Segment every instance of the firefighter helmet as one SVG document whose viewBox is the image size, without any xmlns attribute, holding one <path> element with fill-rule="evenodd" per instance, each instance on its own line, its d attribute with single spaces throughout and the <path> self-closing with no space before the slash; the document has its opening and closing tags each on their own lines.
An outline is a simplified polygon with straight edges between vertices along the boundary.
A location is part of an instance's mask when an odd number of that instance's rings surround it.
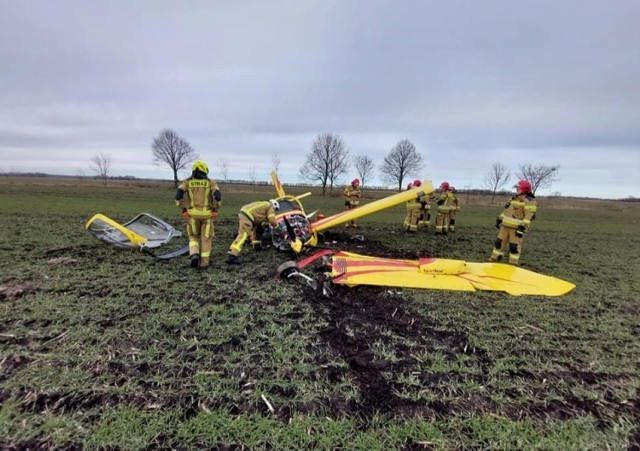
<svg viewBox="0 0 640 451">
<path fill-rule="evenodd" d="M 413 188 L 413 184 L 411 183 L 410 182 L 407 186 L 407 190 L 409 190 Z"/>
<path fill-rule="evenodd" d="M 413 181 L 413 187 L 420 187 L 421 185 L 421 181 L 418 179 L 417 179 Z"/>
<path fill-rule="evenodd" d="M 442 190 L 449 190 L 450 188 L 449 182 L 445 181 L 441 183 L 440 188 Z"/>
<path fill-rule="evenodd" d="M 278 201 L 274 199 L 270 199 L 269 201 L 276 211 L 280 210 L 279 209 L 279 203 Z"/>
<path fill-rule="evenodd" d="M 356 179 L 353 179 L 351 183 L 352 185 L 352 186 L 356 187 L 360 185 L 360 180 L 358 178 L 354 178 Z"/>
<path fill-rule="evenodd" d="M 192 168 L 192 172 L 194 172 L 197 170 L 207 175 L 209 171 L 207 164 L 205 162 L 198 160 L 199 161 L 195 161 Z"/>
<path fill-rule="evenodd" d="M 520 180 L 515 186 L 517 189 L 519 193 L 525 193 L 523 194 L 531 193 L 532 191 L 532 187 L 531 183 L 527 180 Z"/>
</svg>

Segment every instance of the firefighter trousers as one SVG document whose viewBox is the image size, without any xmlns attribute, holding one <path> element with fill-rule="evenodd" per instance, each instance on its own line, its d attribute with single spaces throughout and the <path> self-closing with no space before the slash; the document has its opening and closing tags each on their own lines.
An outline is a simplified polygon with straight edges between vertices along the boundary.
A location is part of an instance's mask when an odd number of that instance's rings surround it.
<svg viewBox="0 0 640 451">
<path fill-rule="evenodd" d="M 190 217 L 187 221 L 186 229 L 189 240 L 189 255 L 200 254 L 199 267 L 204 268 L 209 266 L 210 257 L 212 245 L 212 241 L 214 236 L 214 229 L 211 217 L 201 218 Z"/>
</svg>

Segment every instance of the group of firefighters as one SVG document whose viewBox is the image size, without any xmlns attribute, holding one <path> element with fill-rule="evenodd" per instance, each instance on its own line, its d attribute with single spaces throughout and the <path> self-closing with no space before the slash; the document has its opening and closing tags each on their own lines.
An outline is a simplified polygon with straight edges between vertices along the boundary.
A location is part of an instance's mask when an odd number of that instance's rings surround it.
<svg viewBox="0 0 640 451">
<path fill-rule="evenodd" d="M 407 213 L 403 225 L 405 230 L 409 233 L 417 233 L 419 229 L 427 228 L 431 228 L 431 202 L 436 200 L 437 212 L 435 222 L 435 231 L 436 235 L 445 235 L 449 232 L 455 232 L 455 218 L 461 207 L 461 201 L 456 195 L 456 189 L 445 181 L 440 186 L 440 194 L 425 194 L 411 200 L 406 203 Z M 407 191 L 422 185 L 421 181 L 417 179 L 407 185 Z"/>
<path fill-rule="evenodd" d="M 190 267 L 203 269 L 209 266 L 212 241 L 214 235 L 213 220 L 217 217 L 222 199 L 220 190 L 216 183 L 208 178 L 209 168 L 203 161 L 197 161 L 193 164 L 191 176 L 179 184 L 175 197 L 175 201 L 187 222 L 186 228 L 189 239 Z M 502 261 L 505 251 L 508 251 L 508 263 L 518 266 L 523 238 L 536 214 L 537 206 L 531 183 L 526 180 L 521 180 L 515 185 L 516 193 L 506 204 L 503 211 L 496 220 L 495 226 L 499 231 L 489 260 L 497 262 Z M 444 235 L 455 232 L 455 218 L 461 207 L 460 199 L 456 195 L 456 189 L 446 181 L 441 183 L 438 194 L 424 194 L 406 203 L 407 212 L 404 222 L 404 229 L 409 233 L 417 233 L 420 228 L 431 228 L 431 202 L 435 201 L 437 209 L 435 224 L 435 235 Z M 238 256 L 247 240 L 254 249 L 261 248 L 260 234 L 263 226 L 277 227 L 276 213 L 279 209 L 279 202 L 273 198 L 267 201 L 256 201 L 242 207 L 238 214 L 238 233 L 228 250 L 226 263 L 233 265 L 242 264 Z M 360 180 L 356 178 L 344 190 L 343 195 L 346 209 L 357 208 L 362 194 Z M 417 179 L 407 185 L 407 190 L 421 186 L 421 181 Z M 358 228 L 353 219 L 344 226 Z"/>
</svg>

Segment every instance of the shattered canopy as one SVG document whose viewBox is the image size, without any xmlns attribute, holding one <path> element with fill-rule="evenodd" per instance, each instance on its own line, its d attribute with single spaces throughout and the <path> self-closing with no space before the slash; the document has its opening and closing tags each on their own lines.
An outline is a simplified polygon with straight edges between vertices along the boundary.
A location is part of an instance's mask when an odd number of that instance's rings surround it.
<svg viewBox="0 0 640 451">
<path fill-rule="evenodd" d="M 181 236 L 182 233 L 169 224 L 153 215 L 146 213 L 141 213 L 126 223 L 121 224 L 101 214 L 96 214 L 87 222 L 86 227 L 95 237 L 117 247 L 124 248 L 137 248 L 142 247 L 153 248 L 158 247 L 169 242 L 172 238 Z"/>
</svg>

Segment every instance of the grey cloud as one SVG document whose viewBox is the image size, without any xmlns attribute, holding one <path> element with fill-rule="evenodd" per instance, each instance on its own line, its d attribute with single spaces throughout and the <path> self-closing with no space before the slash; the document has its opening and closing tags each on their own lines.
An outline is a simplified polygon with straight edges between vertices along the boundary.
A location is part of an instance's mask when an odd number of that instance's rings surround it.
<svg viewBox="0 0 640 451">
<path fill-rule="evenodd" d="M 164 127 L 176 128 L 206 159 L 233 158 L 232 171 L 244 175 L 248 161 L 269 167 L 271 151 L 277 150 L 284 158 L 287 175 L 294 178 L 316 134 L 327 131 L 341 134 L 354 155 L 369 152 L 377 164 L 399 139 L 410 138 L 424 155 L 435 177 L 451 177 L 452 166 L 466 184 L 480 185 L 486 167 L 499 156 L 517 166 L 522 156 L 563 165 L 563 185 L 580 191 L 580 172 L 597 175 L 602 181 L 621 176 L 639 192 L 638 185 L 625 171 L 637 165 L 640 152 L 640 30 L 636 24 L 640 3 L 621 0 L 576 2 L 564 0 L 512 1 L 375 1 L 189 1 L 98 2 L 29 0 L 0 3 L 0 58 L 3 62 L 0 87 L 0 152 L 5 160 L 25 170 L 35 164 L 21 156 L 28 148 L 44 168 L 76 170 L 97 148 L 112 153 L 115 160 L 141 173 L 149 171 L 151 139 Z"/>
</svg>

